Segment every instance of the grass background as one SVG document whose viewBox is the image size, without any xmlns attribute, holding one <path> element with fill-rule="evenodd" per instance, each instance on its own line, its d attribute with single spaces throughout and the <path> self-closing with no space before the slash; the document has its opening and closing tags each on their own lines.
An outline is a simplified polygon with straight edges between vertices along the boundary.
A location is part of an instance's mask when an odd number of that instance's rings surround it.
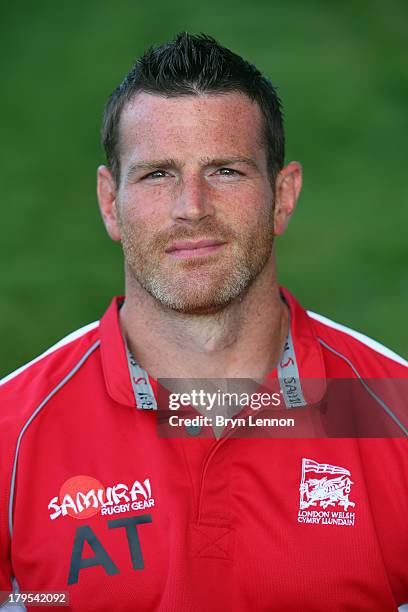
<svg viewBox="0 0 408 612">
<path fill-rule="evenodd" d="M 1 227 L 0 374 L 4 374 L 30 359 L 69 332 L 101 316 L 113 295 L 123 292 L 121 248 L 108 240 L 98 213 L 95 194 L 95 169 L 104 158 L 98 139 L 104 101 L 145 47 L 171 39 L 178 31 L 205 32 L 256 64 L 277 85 L 285 107 L 287 139 L 287 160 L 298 159 L 304 166 L 304 190 L 287 234 L 278 242 L 278 266 L 281 280 L 305 306 L 370 335 L 406 357 L 408 334 L 406 316 L 408 303 L 407 260 L 408 185 L 406 178 L 408 119 L 408 5 L 404 0 L 328 2 L 324 0 L 263 0 L 190 3 L 185 0 L 148 2 L 91 0 L 62 3 L 23 0 L 18 3 L 3 3 L 0 30 L 2 93 L 0 99 L 1 155 L 0 173 Z"/>
</svg>

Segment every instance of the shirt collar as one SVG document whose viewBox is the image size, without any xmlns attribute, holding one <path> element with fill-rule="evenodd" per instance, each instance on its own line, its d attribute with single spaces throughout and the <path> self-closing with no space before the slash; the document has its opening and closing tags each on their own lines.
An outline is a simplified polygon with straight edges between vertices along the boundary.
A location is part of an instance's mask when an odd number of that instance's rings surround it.
<svg viewBox="0 0 408 612">
<path fill-rule="evenodd" d="M 126 352 L 126 346 L 121 331 L 119 320 L 119 308 L 124 299 L 123 296 L 114 297 L 109 307 L 101 319 L 99 329 L 101 345 L 100 344 L 103 373 L 108 393 L 112 399 L 121 404 L 135 406 L 135 400 L 131 384 Z"/>
<path fill-rule="evenodd" d="M 114 298 L 101 320 L 99 330 L 101 345 L 101 354 L 103 373 L 108 394 L 115 401 L 121 404 L 135 407 L 135 398 L 131 384 L 125 344 L 121 332 L 119 321 L 119 309 L 124 298 L 119 296 Z M 309 402 L 319 401 L 323 394 L 325 389 L 326 374 L 322 350 L 311 320 L 307 313 L 287 289 L 280 287 L 281 293 L 289 307 L 290 313 L 290 323 L 293 343 L 301 379 L 317 379 L 317 384 L 312 385 L 313 389 L 312 398 L 306 388 L 306 397 Z M 157 399 L 157 380 L 149 375 L 150 383 Z M 276 367 L 266 378 L 277 377 L 277 371 Z"/>
</svg>

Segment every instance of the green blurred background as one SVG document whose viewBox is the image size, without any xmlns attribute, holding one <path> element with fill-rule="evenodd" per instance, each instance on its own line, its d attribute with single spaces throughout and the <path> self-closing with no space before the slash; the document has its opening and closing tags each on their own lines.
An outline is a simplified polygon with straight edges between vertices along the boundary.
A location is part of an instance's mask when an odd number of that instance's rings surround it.
<svg viewBox="0 0 408 612">
<path fill-rule="evenodd" d="M 404 0 L 331 2 L 312 0 L 258 1 L 240 3 L 230 0 L 195 3 L 180 0 L 151 2 L 90 0 L 65 3 L 25 0 L 17 3 L 2 3 L 0 32 L 2 89 L 0 100 L 1 144 L 0 184 L 2 205 L 1 252 L 1 339 L 0 374 L 5 374 L 30 359 L 73 330 L 100 317 L 114 294 L 122 293 L 123 276 L 120 246 L 109 241 L 99 216 L 95 194 L 95 169 L 104 160 L 99 141 L 100 116 L 107 96 L 146 47 L 170 39 L 179 31 L 206 32 L 254 63 L 277 85 L 285 107 L 287 138 L 287 160 L 300 159 L 304 168 L 304 190 L 287 234 L 278 242 L 278 262 L 281 281 L 309 308 L 370 335 L 406 357 L 408 334 L 406 316 L 408 303 L 407 260 L 408 184 L 406 180 L 408 120 L 408 5 Z"/>
</svg>

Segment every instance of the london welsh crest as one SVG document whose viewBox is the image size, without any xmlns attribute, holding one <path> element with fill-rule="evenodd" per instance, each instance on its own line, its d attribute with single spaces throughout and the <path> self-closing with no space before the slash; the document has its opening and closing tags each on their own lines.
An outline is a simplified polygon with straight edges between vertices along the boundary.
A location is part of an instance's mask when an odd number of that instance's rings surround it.
<svg viewBox="0 0 408 612">
<path fill-rule="evenodd" d="M 316 506 L 325 509 L 329 506 L 341 506 L 346 512 L 350 506 L 354 507 L 355 503 L 349 500 L 349 496 L 353 482 L 350 477 L 350 471 L 342 467 L 328 464 L 322 464 L 310 459 L 302 458 L 302 475 L 300 487 L 300 510 Z M 318 479 L 316 475 L 322 475 Z"/>
</svg>

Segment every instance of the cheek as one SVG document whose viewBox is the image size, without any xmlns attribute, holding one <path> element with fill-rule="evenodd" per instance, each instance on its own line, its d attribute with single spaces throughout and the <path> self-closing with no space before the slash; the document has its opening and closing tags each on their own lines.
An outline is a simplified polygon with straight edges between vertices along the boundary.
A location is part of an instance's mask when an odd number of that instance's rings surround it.
<svg viewBox="0 0 408 612">
<path fill-rule="evenodd" d="M 138 198 L 127 198 L 126 200 L 122 200 L 119 207 L 119 217 L 121 229 L 122 232 L 129 233 L 140 234 L 142 238 L 149 229 L 150 227 L 152 230 L 157 223 L 158 213 L 156 208 L 151 206 L 151 202 Z"/>
<path fill-rule="evenodd" d="M 264 190 L 253 188 L 241 189 L 229 194 L 227 199 L 223 201 L 222 195 L 220 198 L 219 205 L 220 216 L 226 222 L 230 221 L 239 226 L 243 229 L 256 226 L 267 221 L 272 217 L 273 209 L 273 202 L 272 195 Z"/>
<path fill-rule="evenodd" d="M 170 197 L 169 190 L 158 186 L 154 188 L 141 188 L 138 186 L 130 186 L 121 194 L 120 205 L 120 209 L 122 212 L 122 219 L 127 222 L 133 225 L 138 224 L 142 226 L 149 226 L 155 223 L 160 218 L 164 218 L 169 209 Z"/>
</svg>

